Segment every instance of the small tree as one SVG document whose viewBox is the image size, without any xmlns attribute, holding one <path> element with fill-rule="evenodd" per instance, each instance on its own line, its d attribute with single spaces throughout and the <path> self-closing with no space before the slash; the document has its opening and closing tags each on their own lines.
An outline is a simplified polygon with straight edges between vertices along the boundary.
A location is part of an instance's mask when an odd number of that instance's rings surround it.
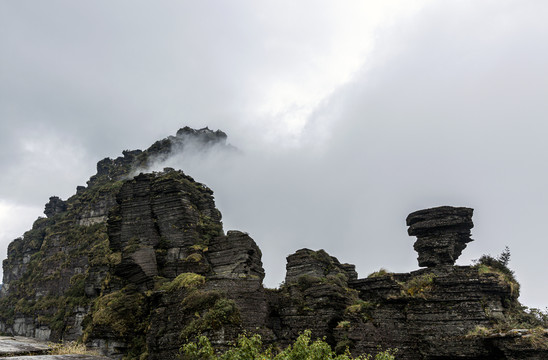
<svg viewBox="0 0 548 360">
<path fill-rule="evenodd" d="M 510 260 L 510 250 L 508 246 L 506 246 L 502 253 L 497 257 L 497 259 L 503 266 L 507 267 Z"/>
</svg>

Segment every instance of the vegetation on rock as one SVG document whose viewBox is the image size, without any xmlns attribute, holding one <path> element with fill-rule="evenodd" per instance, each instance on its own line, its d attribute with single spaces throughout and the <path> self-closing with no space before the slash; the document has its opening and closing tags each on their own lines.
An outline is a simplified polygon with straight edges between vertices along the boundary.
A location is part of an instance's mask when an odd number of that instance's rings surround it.
<svg viewBox="0 0 548 360">
<path fill-rule="evenodd" d="M 416 297 L 420 297 L 425 298 L 432 289 L 436 275 L 432 273 L 429 273 L 421 275 L 412 278 L 404 282 L 400 282 L 402 289 L 401 291 L 403 296 Z"/>
<path fill-rule="evenodd" d="M 311 331 L 305 330 L 298 337 L 294 343 L 276 354 L 271 347 L 265 349 L 262 342 L 261 336 L 257 334 L 250 336 L 245 334 L 241 334 L 233 346 L 223 354 L 217 355 L 208 338 L 204 336 L 199 336 L 197 341 L 185 344 L 181 349 L 181 359 L 196 360 L 212 360 L 216 359 L 225 360 L 321 360 L 394 360 L 397 350 L 387 350 L 377 353 L 374 357 L 370 355 L 360 355 L 354 358 L 348 350 L 341 354 L 335 354 L 330 346 L 323 339 L 311 340 Z"/>
<path fill-rule="evenodd" d="M 506 284 L 510 287 L 511 293 L 515 298 L 519 297 L 519 284 L 515 278 L 514 273 L 508 266 L 511 254 L 509 248 L 507 246 L 498 257 L 493 257 L 489 255 L 482 255 L 479 259 L 474 261 L 479 274 L 493 274 L 497 276 L 501 283 Z"/>
<path fill-rule="evenodd" d="M 0 298 L 0 329 L 10 334 L 40 337 L 54 341 L 78 339 L 103 353 L 126 360 L 174 360 L 180 352 L 185 359 L 371 359 L 394 360 L 394 351 L 381 351 L 376 347 L 397 348 L 402 359 L 433 358 L 479 358 L 487 353 L 493 359 L 506 351 L 524 351 L 541 357 L 548 354 L 546 343 L 547 314 L 537 309 L 527 309 L 518 303 L 519 286 L 508 266 L 510 255 L 508 248 L 498 257 L 482 256 L 474 267 L 453 265 L 470 239 L 472 209 L 443 207 L 418 211 L 408 216 L 409 234 L 418 236 L 414 246 L 419 254 L 419 265 L 429 268 L 403 274 L 391 273 L 383 269 L 359 280 L 354 265 L 341 263 L 323 250 L 302 249 L 288 256 L 285 283 L 277 290 L 263 288 L 264 271 L 259 247 L 247 233 L 223 230 L 220 213 L 215 206 L 212 190 L 182 172 L 167 168 L 163 171 L 136 175 L 154 160 L 163 159 L 192 136 L 207 145 L 226 138 L 225 133 L 183 128 L 176 135 L 157 142 L 145 151 L 124 151 L 122 157 L 99 161 L 95 175 L 67 201 L 52 196 L 45 209 L 46 218 L 39 218 L 30 230 L 10 244 L 4 266 L 4 283 Z M 247 330 L 255 335 L 239 335 Z"/>
</svg>

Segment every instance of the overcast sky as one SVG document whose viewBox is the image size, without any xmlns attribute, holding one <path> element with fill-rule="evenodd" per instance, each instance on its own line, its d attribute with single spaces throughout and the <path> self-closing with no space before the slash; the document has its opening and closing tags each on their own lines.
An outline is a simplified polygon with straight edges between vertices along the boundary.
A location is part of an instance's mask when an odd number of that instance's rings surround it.
<svg viewBox="0 0 548 360">
<path fill-rule="evenodd" d="M 300 248 L 324 249 L 343 262 L 355 263 L 361 278 L 382 267 L 399 272 L 418 269 L 412 238 L 407 236 L 405 218 L 411 211 L 441 205 L 474 207 L 473 239 L 457 263 L 466 265 L 486 252 L 496 256 L 508 245 L 512 256 L 510 264 L 522 285 L 522 303 L 541 308 L 548 306 L 546 280 L 548 245 L 545 226 L 548 215 L 548 21 L 548 2 L 540 0 L 400 1 L 122 1 L 46 1 L 5 0 L 0 5 L 0 256 L 4 259 L 8 243 L 30 228 L 52 194 L 67 198 L 95 172 L 95 163 L 106 156 L 118 157 L 123 149 L 143 149 L 185 126 L 218 128 L 228 133 L 230 143 L 242 151 L 235 155 L 216 153 L 171 159 L 168 165 L 177 166 L 214 190 L 218 206 L 223 214 L 225 229 L 248 231 L 262 249 L 268 287 L 276 287 L 285 277 L 285 257 Z"/>
</svg>

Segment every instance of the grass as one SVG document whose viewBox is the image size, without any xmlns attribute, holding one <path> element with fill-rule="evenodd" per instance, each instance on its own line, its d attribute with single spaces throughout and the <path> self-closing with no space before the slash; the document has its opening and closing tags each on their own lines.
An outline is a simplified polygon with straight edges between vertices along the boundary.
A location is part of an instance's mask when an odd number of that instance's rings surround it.
<svg viewBox="0 0 548 360">
<path fill-rule="evenodd" d="M 101 355 L 97 352 L 86 348 L 85 344 L 76 342 L 68 342 L 55 344 L 50 345 L 50 351 L 47 353 L 50 355 L 69 355 L 73 354 L 86 355 L 92 355 L 96 356 Z"/>
<path fill-rule="evenodd" d="M 161 286 L 160 290 L 165 290 L 169 292 L 175 291 L 180 289 L 184 287 L 184 288 L 189 289 L 194 289 L 205 283 L 205 277 L 201 275 L 194 273 L 182 273 L 170 282 L 166 283 Z"/>
<path fill-rule="evenodd" d="M 548 350 L 548 331 L 542 327 L 536 327 L 531 329 L 527 329 L 519 338 L 522 342 L 528 343 L 531 347 L 535 349 L 539 349 Z M 497 326 L 490 328 L 483 326 L 477 326 L 465 336 L 470 337 L 485 337 L 499 334 L 502 335 L 508 331 L 508 329 L 503 329 Z"/>
<path fill-rule="evenodd" d="M 380 268 L 379 270 L 368 275 L 367 278 L 373 278 L 380 277 L 393 274 L 384 268 Z"/>
<path fill-rule="evenodd" d="M 407 281 L 399 283 L 402 288 L 401 292 L 403 296 L 413 297 L 418 297 L 425 298 L 428 293 L 433 289 L 434 280 L 437 275 L 430 273 L 415 277 L 414 277 Z"/>
</svg>

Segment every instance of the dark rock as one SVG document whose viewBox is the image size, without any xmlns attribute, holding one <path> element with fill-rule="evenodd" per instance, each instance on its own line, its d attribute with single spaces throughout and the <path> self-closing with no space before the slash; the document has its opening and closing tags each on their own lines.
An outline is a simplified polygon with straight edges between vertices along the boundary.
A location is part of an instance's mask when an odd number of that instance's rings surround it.
<svg viewBox="0 0 548 360">
<path fill-rule="evenodd" d="M 446 359 L 548 359 L 548 335 L 544 329 L 512 329 L 508 327 L 527 316 L 517 299 L 519 286 L 510 274 L 487 264 L 480 266 L 454 266 L 455 261 L 471 239 L 472 208 L 443 207 L 418 211 L 408 215 L 409 235 L 418 236 L 414 246 L 419 254 L 419 265 L 429 268 L 402 274 L 381 272 L 360 280 L 354 265 L 341 263 L 323 250 L 302 249 L 287 257 L 285 283 L 278 289 L 265 289 L 261 250 L 248 234 L 240 231 L 223 231 L 220 212 L 216 209 L 212 190 L 180 171 L 168 168 L 158 173 L 144 173 L 147 166 L 193 145 L 202 150 L 219 145 L 229 149 L 223 131 L 183 128 L 174 136 L 158 141 L 145 151 L 124 151 L 122 157 L 101 160 L 87 187 L 78 187 L 77 194 L 65 201 L 53 196 L 44 211 L 48 217 L 38 219 L 30 230 L 8 246 L 8 257 L 4 262 L 4 283 L 0 296 L 0 332 L 56 341 L 82 339 L 89 345 L 114 358 L 178 359 L 180 346 L 201 333 L 209 337 L 217 350 L 226 350 L 242 331 L 260 334 L 265 344 L 281 347 L 291 344 L 305 329 L 310 329 L 313 338 L 323 338 L 340 353 L 347 347 L 355 354 L 376 354 L 382 348 L 397 348 L 399 360 Z"/>
<path fill-rule="evenodd" d="M 213 277 L 217 279 L 223 278 L 228 279 L 249 279 L 262 281 L 265 275 L 261 260 L 262 254 L 260 249 L 248 234 L 238 231 L 228 231 L 226 236 L 218 237 L 212 239 L 209 245 L 209 250 L 207 253 L 207 257 L 212 268 Z"/>
<path fill-rule="evenodd" d="M 333 330 L 342 318 L 345 310 L 353 301 L 357 294 L 348 287 L 348 280 L 356 278 L 356 273 L 353 265 L 343 264 L 323 250 L 315 251 L 308 249 L 302 249 L 287 257 L 287 270 L 285 283 L 279 291 L 269 293 L 269 323 L 276 336 L 276 342 L 286 345 L 294 341 L 301 332 L 307 329 L 311 330 L 313 337 L 321 338 L 325 337 L 330 344 L 334 345 Z"/>
<path fill-rule="evenodd" d="M 66 211 L 67 209 L 67 203 L 56 196 L 51 196 L 53 197 L 50 197 L 49 201 L 45 206 L 44 214 L 49 218 L 55 216 L 55 215 Z"/>
<path fill-rule="evenodd" d="M 464 249 L 467 243 L 471 241 L 470 235 L 470 230 L 473 226 L 472 217 L 473 209 L 461 207 L 454 207 L 444 206 L 418 211 L 410 214 L 407 218 L 406 222 L 409 227 L 408 231 L 409 235 L 418 237 L 413 247 L 419 254 L 418 258 L 419 266 L 431 267 L 441 265 L 453 265 Z"/>
<path fill-rule="evenodd" d="M 204 143 L 208 143 L 212 142 L 216 143 L 218 142 L 224 144 L 227 138 L 227 134 L 220 130 L 212 131 L 207 127 L 197 130 L 191 128 L 187 126 L 178 130 L 176 134 L 178 138 L 182 139 L 198 141 Z"/>
</svg>

